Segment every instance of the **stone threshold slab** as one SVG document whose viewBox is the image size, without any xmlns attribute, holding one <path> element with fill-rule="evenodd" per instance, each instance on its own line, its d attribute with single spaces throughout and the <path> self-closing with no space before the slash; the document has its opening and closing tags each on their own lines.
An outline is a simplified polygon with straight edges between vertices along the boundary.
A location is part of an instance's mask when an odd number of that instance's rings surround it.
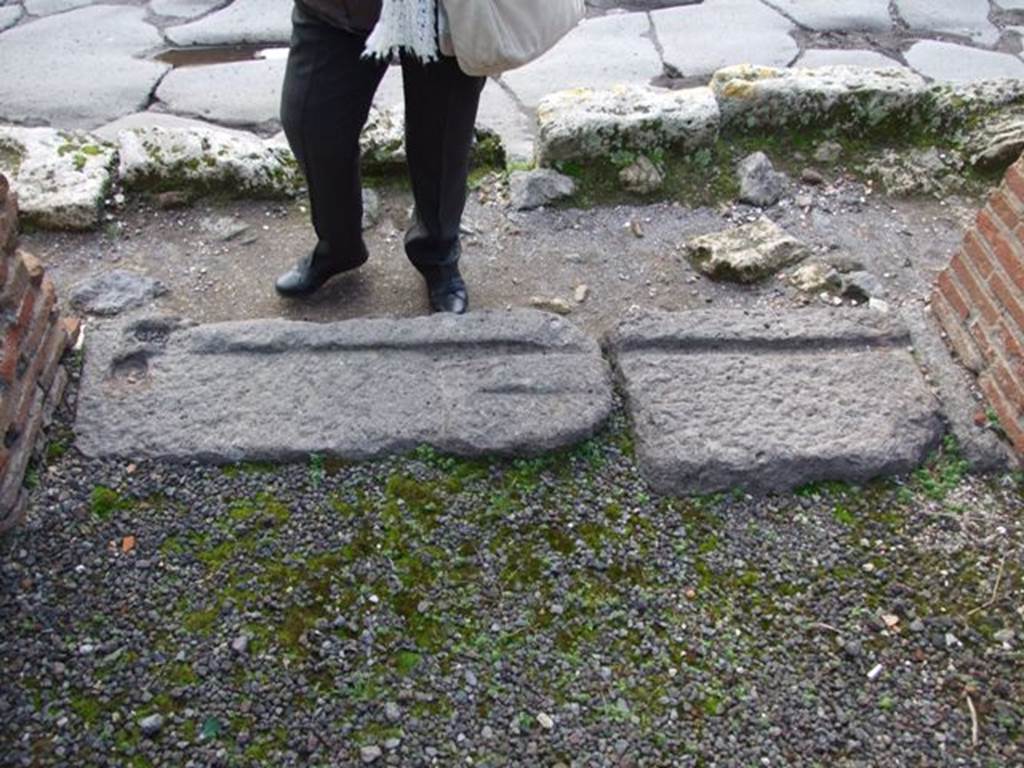
<svg viewBox="0 0 1024 768">
<path fill-rule="evenodd" d="M 275 461 L 305 460 L 311 453 L 356 460 L 405 453 L 423 444 L 454 455 L 534 455 L 570 446 L 595 434 L 614 408 L 611 373 L 597 343 L 562 318 L 534 310 L 400 319 L 363 319 L 325 325 L 272 319 L 204 325 L 168 318 L 137 319 L 100 326 L 88 338 L 76 424 L 77 445 L 86 456 L 189 460 L 224 463 L 246 460 Z"/>
<path fill-rule="evenodd" d="M 757 492 L 790 490 L 810 482 L 828 480 L 863 482 L 877 477 L 911 471 L 938 445 L 944 429 L 939 404 L 929 389 L 911 353 L 908 330 L 886 316 L 870 311 L 803 310 L 784 314 L 736 311 L 633 314 L 608 336 L 607 345 L 622 384 L 636 440 L 638 464 L 655 491 L 672 494 L 704 493 L 739 488 Z"/>
</svg>

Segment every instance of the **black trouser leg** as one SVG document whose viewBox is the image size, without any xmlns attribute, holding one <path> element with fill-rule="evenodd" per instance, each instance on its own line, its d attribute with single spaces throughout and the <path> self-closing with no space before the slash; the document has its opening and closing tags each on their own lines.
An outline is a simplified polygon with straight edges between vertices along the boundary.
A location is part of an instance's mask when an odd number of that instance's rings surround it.
<svg viewBox="0 0 1024 768">
<path fill-rule="evenodd" d="M 281 120 L 290 145 L 306 178 L 309 190 L 312 222 L 319 239 L 317 254 L 338 265 L 365 260 L 365 247 L 362 237 L 362 206 L 359 137 L 367 119 L 374 95 L 387 67 L 387 63 L 362 58 L 366 36 L 343 31 L 318 20 L 296 7 L 293 12 L 293 30 L 282 95 Z"/>
<path fill-rule="evenodd" d="M 406 149 L 416 209 L 415 218 L 406 235 L 405 246 L 410 261 L 430 279 L 432 270 L 457 264 L 459 256 L 459 231 L 466 198 L 466 190 L 477 109 L 485 78 L 464 75 L 454 58 L 443 57 L 435 62 L 425 64 L 407 55 L 402 61 L 406 114 Z"/>
</svg>

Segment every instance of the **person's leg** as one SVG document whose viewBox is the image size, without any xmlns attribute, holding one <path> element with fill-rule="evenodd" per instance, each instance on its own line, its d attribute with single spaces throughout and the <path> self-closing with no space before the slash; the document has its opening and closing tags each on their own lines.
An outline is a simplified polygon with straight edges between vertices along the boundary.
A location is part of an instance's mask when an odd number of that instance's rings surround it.
<svg viewBox="0 0 1024 768">
<path fill-rule="evenodd" d="M 458 268 L 460 225 L 466 198 L 466 190 L 477 109 L 485 78 L 464 75 L 454 58 L 443 57 L 436 62 L 425 64 L 412 57 L 402 57 L 406 113 L 406 149 L 415 203 L 414 220 L 406 235 L 405 245 L 408 258 L 426 279 L 432 308 L 439 311 L 465 312 L 469 300 Z"/>
<path fill-rule="evenodd" d="M 281 118 L 286 135 L 306 179 L 309 191 L 312 222 L 318 237 L 317 247 L 292 270 L 279 278 L 277 288 L 283 295 L 306 295 L 314 291 L 334 274 L 360 266 L 368 258 L 361 231 L 362 213 L 359 137 L 367 118 L 374 94 L 386 70 L 386 63 L 362 58 L 366 37 L 333 27 L 296 7 L 293 12 L 293 30 L 282 95 Z"/>
</svg>

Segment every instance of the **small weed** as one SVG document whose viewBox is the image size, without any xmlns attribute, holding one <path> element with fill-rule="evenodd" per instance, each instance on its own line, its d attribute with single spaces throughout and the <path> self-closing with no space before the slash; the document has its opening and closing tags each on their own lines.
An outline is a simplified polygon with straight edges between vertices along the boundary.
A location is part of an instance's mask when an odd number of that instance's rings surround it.
<svg viewBox="0 0 1024 768">
<path fill-rule="evenodd" d="M 310 483 L 313 488 L 319 488 L 326 477 L 325 460 L 324 455 L 315 453 L 310 455 L 309 464 L 309 477 Z"/>
<path fill-rule="evenodd" d="M 93 515 L 101 519 L 108 519 L 114 512 L 126 509 L 130 507 L 130 502 L 124 499 L 114 490 L 104 486 L 96 486 L 93 490 L 90 496 L 90 510 Z"/>
<path fill-rule="evenodd" d="M 912 484 L 929 498 L 939 501 L 944 500 L 949 493 L 959 485 L 969 470 L 969 463 L 962 457 L 956 438 L 952 435 L 947 435 L 940 450 L 930 458 L 926 465 L 914 473 Z"/>
</svg>

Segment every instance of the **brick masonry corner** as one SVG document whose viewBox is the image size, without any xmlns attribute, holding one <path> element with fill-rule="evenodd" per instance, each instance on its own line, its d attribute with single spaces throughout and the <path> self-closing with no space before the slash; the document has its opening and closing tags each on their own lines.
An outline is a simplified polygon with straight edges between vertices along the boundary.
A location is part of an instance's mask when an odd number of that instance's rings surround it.
<svg viewBox="0 0 1024 768">
<path fill-rule="evenodd" d="M 1001 185 L 992 195 L 966 234 L 963 243 L 937 281 L 932 296 L 931 309 L 944 329 L 957 356 L 974 373 L 992 411 L 1018 453 L 1024 455 L 1024 160 L 1023 156 L 1008 171 Z M 988 414 L 979 411 L 978 421 L 988 418 Z"/>
<path fill-rule="evenodd" d="M 38 258 L 17 246 L 18 210 L 16 196 L 4 176 L 0 173 L 0 327 L 0 433 L 3 441 L 0 445 L 0 534 L 19 523 L 28 501 L 24 485 L 25 474 L 42 432 L 62 396 L 67 377 L 61 366 L 62 356 L 79 332 L 77 322 L 60 318 L 55 289 Z"/>
</svg>

